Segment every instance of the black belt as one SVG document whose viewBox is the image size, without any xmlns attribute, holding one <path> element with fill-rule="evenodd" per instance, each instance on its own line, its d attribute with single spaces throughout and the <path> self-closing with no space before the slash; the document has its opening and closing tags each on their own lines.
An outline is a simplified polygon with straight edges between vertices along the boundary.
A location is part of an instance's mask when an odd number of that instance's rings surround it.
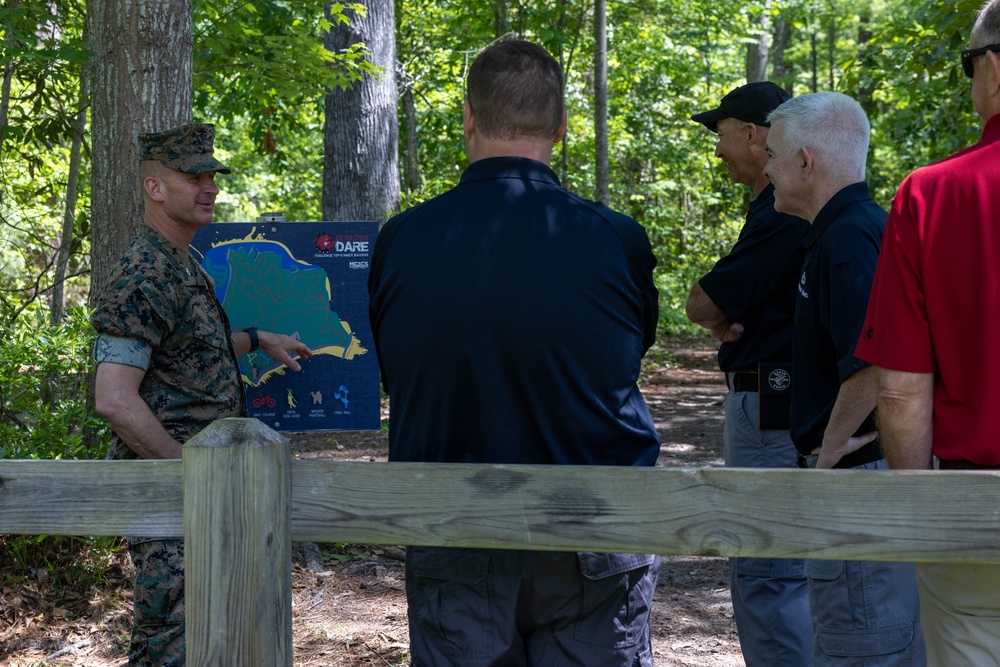
<svg viewBox="0 0 1000 667">
<path fill-rule="evenodd" d="M 836 469 L 844 469 L 853 468 L 880 460 L 884 457 L 879 440 L 876 440 L 851 453 L 844 456 L 833 466 Z M 800 454 L 798 458 L 798 467 L 805 468 L 815 467 L 815 456 Z"/>
<path fill-rule="evenodd" d="M 725 374 L 728 388 L 732 391 L 737 392 L 758 392 L 759 383 L 757 371 L 737 371 Z"/>
<path fill-rule="evenodd" d="M 1000 470 L 1000 466 L 994 465 L 984 465 L 965 460 L 942 460 L 939 460 L 939 469 L 944 470 Z"/>
</svg>

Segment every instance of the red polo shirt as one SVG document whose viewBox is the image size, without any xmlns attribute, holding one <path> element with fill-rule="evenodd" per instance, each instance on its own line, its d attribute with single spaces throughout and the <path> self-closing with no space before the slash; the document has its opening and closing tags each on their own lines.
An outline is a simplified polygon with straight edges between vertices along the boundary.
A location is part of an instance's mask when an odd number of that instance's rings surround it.
<svg viewBox="0 0 1000 667">
<path fill-rule="evenodd" d="M 1000 219 L 1000 116 L 993 116 L 986 125 L 980 142 L 942 161 L 914 171 L 902 184 L 892 203 L 865 321 L 855 355 L 874 365 L 900 371 L 935 374 L 933 436 L 933 453 L 941 459 L 963 459 L 984 465 L 1000 465 Z"/>
</svg>

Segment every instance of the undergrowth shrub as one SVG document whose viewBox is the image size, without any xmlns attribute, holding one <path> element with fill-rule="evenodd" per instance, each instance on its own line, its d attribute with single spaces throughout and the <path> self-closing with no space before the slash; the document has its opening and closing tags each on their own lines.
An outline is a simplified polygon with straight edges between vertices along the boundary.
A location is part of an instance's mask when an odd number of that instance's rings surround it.
<svg viewBox="0 0 1000 667">
<path fill-rule="evenodd" d="M 0 459 L 104 459 L 110 431 L 105 421 L 86 407 L 88 374 L 92 367 L 91 348 L 93 333 L 83 309 L 75 309 L 69 312 L 65 325 L 49 326 L 44 313 L 25 313 L 16 321 L 4 325 L 0 337 Z M 84 434 L 88 428 L 93 437 L 87 439 L 100 444 L 90 447 L 84 445 Z"/>
<path fill-rule="evenodd" d="M 73 309 L 62 326 L 50 326 L 44 313 L 24 312 L 16 321 L 0 324 L 0 468 L 4 459 L 104 459 L 111 430 L 105 421 L 87 407 L 87 381 L 92 368 L 91 349 L 93 334 L 84 309 Z M 2 579 L 35 576 L 44 571 L 73 581 L 80 585 L 100 585 L 111 560 L 122 540 L 116 537 L 86 537 L 9 535 L 0 537 L 0 564 Z"/>
</svg>

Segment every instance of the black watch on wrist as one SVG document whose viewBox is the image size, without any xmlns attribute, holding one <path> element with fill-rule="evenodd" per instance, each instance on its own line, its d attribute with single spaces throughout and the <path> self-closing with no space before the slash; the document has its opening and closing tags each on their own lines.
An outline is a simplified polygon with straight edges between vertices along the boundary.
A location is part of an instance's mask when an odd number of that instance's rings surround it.
<svg viewBox="0 0 1000 667">
<path fill-rule="evenodd" d="M 244 328 L 243 331 L 248 334 L 250 342 L 250 347 L 249 351 L 252 352 L 258 350 L 260 346 L 258 331 L 256 327 L 251 327 L 247 328 Z"/>
</svg>

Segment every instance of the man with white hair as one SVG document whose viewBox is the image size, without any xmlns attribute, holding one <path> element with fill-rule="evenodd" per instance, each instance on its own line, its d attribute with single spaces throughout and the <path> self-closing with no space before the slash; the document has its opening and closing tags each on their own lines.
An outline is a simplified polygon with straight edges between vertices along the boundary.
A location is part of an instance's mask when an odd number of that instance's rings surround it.
<svg viewBox="0 0 1000 667">
<path fill-rule="evenodd" d="M 996 415 L 1000 400 L 1000 358 L 997 354 L 996 333 L 1000 325 L 1000 299 L 996 287 L 1000 282 L 1000 236 L 996 232 L 1000 203 L 1000 39 L 1000 0 L 985 3 L 971 31 L 970 48 L 960 54 L 964 72 L 972 81 L 972 103 L 984 124 L 980 142 L 938 163 L 920 169 L 907 176 L 892 203 L 885 240 L 857 353 L 877 367 L 880 427 L 890 468 L 931 469 L 936 455 L 941 470 L 1000 469 L 1000 447 L 996 435 Z M 997 665 L 1000 657 L 1000 565 L 920 563 L 916 568 L 923 624 L 927 631 L 928 665 Z"/>
<path fill-rule="evenodd" d="M 773 82 L 754 82 L 733 89 L 723 97 L 717 108 L 691 116 L 718 136 L 714 154 L 724 162 L 733 181 L 749 187 L 755 195 L 734 248 L 692 286 L 685 310 L 690 320 L 708 329 L 721 343 L 717 358 L 729 389 L 724 401 L 724 460 L 728 467 L 795 468 L 797 453 L 788 432 L 788 363 L 791 359 L 792 327 L 801 261 L 801 241 L 810 226 L 805 220 L 774 211 L 773 188 L 763 171 L 768 159 L 765 149 L 769 128 L 766 116 L 791 96 Z M 735 621 L 746 667 L 811 667 L 812 635 L 804 561 L 800 559 L 739 557 L 730 559 L 730 586 Z"/>
<path fill-rule="evenodd" d="M 874 421 L 876 394 L 873 368 L 854 356 L 887 215 L 869 196 L 865 173 L 870 127 L 865 113 L 857 102 L 844 94 L 829 92 L 800 96 L 781 105 L 768 116 L 772 125 L 767 142 L 768 164 L 765 171 L 775 187 L 775 210 L 802 217 L 812 224 L 802 244 L 805 252 L 793 327 L 791 437 L 800 454 L 800 467 L 886 469 Z M 815 560 L 805 563 L 815 635 L 814 660 L 816 667 L 831 665 L 902 666 L 923 665 L 925 658 L 913 564 Z"/>
</svg>

